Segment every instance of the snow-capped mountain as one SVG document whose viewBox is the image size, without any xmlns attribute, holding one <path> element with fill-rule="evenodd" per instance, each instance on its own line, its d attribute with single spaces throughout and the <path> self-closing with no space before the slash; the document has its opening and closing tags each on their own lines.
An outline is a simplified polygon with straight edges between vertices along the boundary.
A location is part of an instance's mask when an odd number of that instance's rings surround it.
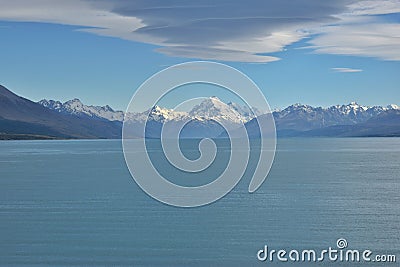
<svg viewBox="0 0 400 267">
<path fill-rule="evenodd" d="M 62 103 L 58 101 L 50 100 L 42 100 L 38 103 L 43 106 L 61 113 L 110 121 L 122 122 L 125 116 L 126 121 L 136 128 L 139 124 L 148 123 L 146 130 L 151 138 L 159 138 L 163 123 L 176 123 L 178 126 L 180 121 L 190 121 L 182 132 L 183 135 L 189 137 L 201 137 L 201 135 L 209 137 L 214 137 L 219 135 L 223 129 L 219 123 L 233 129 L 245 123 L 251 125 L 254 118 L 264 113 L 253 107 L 255 114 L 247 107 L 231 102 L 227 104 L 223 102 L 216 97 L 205 98 L 200 104 L 193 107 L 190 111 L 186 112 L 155 106 L 146 111 L 135 113 L 129 113 L 125 114 L 121 111 L 116 111 L 108 106 L 88 106 L 83 104 L 79 99 L 75 99 Z M 298 103 L 290 106 L 282 110 L 277 110 L 272 113 L 274 117 L 278 133 L 285 135 L 296 135 L 303 132 L 335 126 L 345 125 L 349 126 L 365 123 L 369 120 L 390 111 L 400 111 L 399 105 L 392 104 L 385 107 L 379 106 L 366 106 L 360 105 L 355 102 L 352 102 L 346 105 L 337 105 L 325 108 L 321 107 L 315 107 Z M 139 136 L 144 134 L 134 132 L 135 136 Z"/>
<path fill-rule="evenodd" d="M 60 101 L 48 100 L 45 99 L 37 102 L 43 106 L 61 113 L 70 114 L 80 116 L 86 116 L 94 118 L 103 119 L 111 121 L 123 121 L 124 115 L 123 111 L 115 111 L 110 107 L 108 105 L 104 106 L 92 106 L 84 105 L 79 99 L 75 99 L 62 103 Z"/>
<path fill-rule="evenodd" d="M 386 108 L 383 109 L 390 110 L 400 110 L 400 106 L 399 106 L 395 104 L 389 104 L 391 105 L 387 105 Z"/>
<path fill-rule="evenodd" d="M 170 109 L 155 106 L 146 111 L 135 113 L 126 113 L 115 110 L 108 106 L 92 106 L 84 105 L 78 98 L 63 103 L 52 100 L 43 100 L 37 103 L 16 95 L 0 84 L 0 139 L 75 138 L 121 138 L 121 129 L 123 119 L 133 127 L 127 127 L 132 130 L 132 137 L 137 138 L 142 137 L 159 138 L 163 124 L 170 123 L 173 131 L 182 125 L 182 122 L 188 122 L 180 133 L 180 137 L 187 138 L 199 138 L 208 137 L 215 138 L 224 136 L 224 130 L 219 123 L 223 122 L 231 127 L 238 127 L 243 121 L 250 138 L 259 136 L 257 121 L 270 115 L 251 108 L 257 114 L 252 114 L 249 108 L 243 107 L 235 103 L 225 104 L 215 97 L 207 98 L 187 112 L 180 112 Z M 274 117 L 278 136 L 328 136 L 332 137 L 343 136 L 400 136 L 400 106 L 393 104 L 386 106 L 365 106 L 352 102 L 346 105 L 337 105 L 325 108 L 299 104 L 292 105 L 282 110 L 276 110 L 272 113 Z M 143 123 L 147 123 L 145 133 L 137 131 L 143 128 Z"/>
<path fill-rule="evenodd" d="M 156 106 L 142 113 L 134 113 L 126 114 L 126 120 L 131 126 L 133 136 L 142 134 L 134 131 L 138 125 L 147 122 L 147 137 L 156 138 L 160 136 L 161 132 L 162 124 L 166 123 L 179 125 L 179 122 L 188 121 L 181 133 L 181 136 L 189 138 L 198 137 L 215 137 L 224 131 L 220 123 L 229 129 L 233 129 L 250 120 L 252 117 L 241 114 L 231 106 L 221 101 L 216 97 L 211 97 L 203 100 L 200 104 L 196 105 L 188 112 L 180 112 Z"/>
<path fill-rule="evenodd" d="M 157 105 L 144 112 L 134 113 L 128 113 L 124 116 L 126 116 L 126 120 L 131 121 L 135 121 L 144 122 L 148 120 L 147 116 L 148 116 L 150 120 L 160 122 L 162 123 L 170 121 L 177 121 L 185 119 L 188 115 L 188 113 L 186 112 L 175 111 L 171 109 L 163 108 Z"/>
<path fill-rule="evenodd" d="M 199 104 L 193 107 L 193 108 L 189 113 L 190 116 L 199 120 L 213 120 L 219 122 L 225 121 L 235 123 L 243 123 L 248 121 L 248 117 L 244 116 L 231 106 L 223 102 L 214 96 L 204 100 Z"/>
<path fill-rule="evenodd" d="M 163 123 L 170 123 L 178 125 L 182 121 L 190 121 L 181 132 L 182 137 L 213 137 L 217 136 L 224 130 L 219 123 L 223 124 L 226 127 L 232 129 L 256 117 L 252 113 L 249 108 L 243 107 L 235 103 L 226 104 L 216 97 L 205 98 L 200 104 L 195 106 L 188 112 L 176 111 L 158 106 L 155 106 L 146 111 L 134 113 L 129 113 L 125 114 L 121 111 L 116 111 L 108 106 L 92 106 L 84 105 L 79 99 L 75 99 L 62 103 L 60 101 L 48 100 L 41 100 L 38 103 L 45 107 L 63 114 L 68 114 L 80 117 L 87 117 L 104 120 L 122 122 L 124 118 L 132 127 L 132 136 L 142 136 L 143 133 L 138 132 L 142 125 L 147 122 L 146 131 L 146 136 L 152 138 L 159 138 Z"/>
<path fill-rule="evenodd" d="M 303 131 L 335 125 L 352 125 L 365 122 L 370 119 L 388 110 L 397 110 L 400 108 L 396 105 L 390 105 L 386 107 L 376 106 L 371 107 L 359 105 L 355 102 L 352 102 L 346 105 L 337 105 L 325 108 L 319 107 L 313 107 L 308 105 L 296 104 L 290 106 L 280 111 L 273 112 L 278 129 L 283 130 L 290 130 Z"/>
<path fill-rule="evenodd" d="M 190 119 L 201 121 L 206 121 L 213 120 L 219 122 L 242 123 L 246 122 L 255 117 L 247 107 L 243 107 L 235 103 L 231 103 L 227 104 L 223 102 L 216 97 L 212 97 L 205 99 L 199 104 L 193 107 L 193 109 L 188 112 L 176 111 L 158 106 L 155 106 L 146 111 L 135 113 L 130 113 L 126 114 L 122 111 L 116 111 L 107 105 L 105 106 L 92 106 L 84 105 L 79 99 L 75 99 L 62 103 L 59 101 L 45 99 L 38 102 L 38 103 L 47 108 L 57 111 L 57 112 L 70 114 L 78 116 L 86 116 L 114 121 L 123 121 L 125 115 L 127 120 L 138 121 L 147 121 L 147 114 L 149 114 L 149 119 L 160 122 L 176 121 Z M 255 109 L 258 113 L 260 112 L 256 109 Z"/>
</svg>

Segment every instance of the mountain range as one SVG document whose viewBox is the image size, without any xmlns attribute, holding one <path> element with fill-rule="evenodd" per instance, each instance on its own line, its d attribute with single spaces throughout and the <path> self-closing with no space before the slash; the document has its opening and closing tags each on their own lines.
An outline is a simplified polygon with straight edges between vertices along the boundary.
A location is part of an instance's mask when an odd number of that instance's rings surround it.
<svg viewBox="0 0 400 267">
<path fill-rule="evenodd" d="M 45 107 L 40 104 L 31 101 L 22 97 L 16 95 L 4 87 L 0 85 L 0 139 L 43 139 L 98 138 L 121 138 L 121 127 L 122 123 L 118 121 L 111 121 L 103 119 L 95 119 L 83 116 L 78 116 L 66 113 L 61 113 Z"/>
<path fill-rule="evenodd" d="M 259 137 L 257 120 L 269 115 L 253 107 L 254 114 L 249 108 L 235 103 L 224 103 L 216 97 L 207 98 L 187 112 L 174 110 L 155 106 L 146 111 L 135 113 L 126 113 L 114 110 L 109 106 L 92 106 L 83 104 L 79 99 L 73 99 L 64 103 L 53 100 L 42 100 L 36 103 L 16 95 L 4 87 L 0 85 L 0 139 L 97 138 L 121 138 L 121 131 L 124 118 L 130 130 L 129 135 L 133 137 L 143 137 L 143 133 L 138 130 L 147 120 L 145 138 L 159 138 L 163 124 L 170 124 L 171 128 L 178 127 L 184 122 L 189 121 L 179 134 L 183 138 L 189 138 L 208 137 L 213 138 L 227 136 L 220 124 L 223 124 L 230 129 L 235 129 L 244 124 L 250 137 Z M 400 107 L 393 104 L 385 107 L 379 106 L 364 106 L 353 102 L 346 105 L 337 105 L 325 108 L 299 104 L 295 104 L 281 110 L 276 110 L 272 113 L 275 120 L 278 136 L 288 137 L 325 136 L 337 137 L 352 136 L 400 136 Z M 166 132 L 167 136 L 172 133 Z"/>
</svg>

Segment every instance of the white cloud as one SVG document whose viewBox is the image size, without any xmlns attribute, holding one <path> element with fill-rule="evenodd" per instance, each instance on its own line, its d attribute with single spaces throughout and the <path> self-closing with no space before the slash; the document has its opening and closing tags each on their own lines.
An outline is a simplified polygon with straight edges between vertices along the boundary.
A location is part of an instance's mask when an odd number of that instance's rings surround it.
<svg viewBox="0 0 400 267">
<path fill-rule="evenodd" d="M 63 0 L 34 0 L 30 1 L 18 0 L 0 0 L 0 20 L 13 21 L 50 23 L 88 27 L 81 30 L 108 36 L 112 36 L 121 38 L 128 37 L 129 33 L 139 28 L 144 26 L 139 18 L 123 16 L 95 6 L 88 2 L 77 0 L 61 1 Z"/>
<path fill-rule="evenodd" d="M 181 2 L 172 1 L 167 4 L 163 0 L 145 1 L 101 0 L 97 1 L 87 0 L 71 0 L 67 1 L 55 0 L 0 0 L 0 20 L 40 22 L 82 26 L 80 30 L 100 35 L 111 36 L 124 39 L 148 43 L 160 46 L 157 51 L 173 56 L 228 61 L 255 62 L 269 62 L 279 60 L 276 56 L 267 55 L 274 52 L 282 51 L 284 47 L 301 39 L 305 35 L 296 29 L 315 25 L 322 22 L 329 22 L 334 20 L 332 15 L 344 10 L 344 4 L 350 0 L 338 0 L 334 4 L 316 0 L 300 0 L 294 3 L 290 0 L 269 1 L 250 0 L 246 1 L 218 1 L 214 3 L 202 0 Z"/>
<path fill-rule="evenodd" d="M 398 0 L 366 0 L 362 1 L 356 2 L 350 5 L 349 6 L 349 10 L 350 10 L 348 14 L 355 15 L 371 15 L 388 14 L 399 13 L 400 11 L 400 1 Z"/>
<path fill-rule="evenodd" d="M 329 25 L 323 26 L 316 31 L 317 35 L 308 42 L 313 46 L 308 47 L 314 49 L 316 53 L 348 55 L 368 57 L 372 57 L 384 60 L 392 60 L 396 61 L 400 60 L 400 23 L 386 22 L 383 18 L 375 15 L 385 15 L 400 12 L 400 0 L 390 0 L 370 1 L 368 0 L 355 3 L 349 6 L 348 12 L 340 15 L 340 22 L 334 25 Z"/>
<path fill-rule="evenodd" d="M 332 68 L 333 71 L 343 73 L 352 73 L 361 72 L 364 70 L 360 69 L 347 68 L 339 67 L 335 67 L 337 68 Z"/>
<path fill-rule="evenodd" d="M 162 0 L 147 1 L 143 0 L 128 1 L 122 0 L 68 0 L 0 0 L 0 20 L 54 23 L 79 26 L 79 30 L 100 35 L 147 43 L 160 46 L 157 51 L 172 56 L 215 60 L 264 63 L 279 60 L 277 56 L 270 54 L 275 52 L 284 51 L 286 47 L 306 37 L 310 37 L 309 48 L 314 49 L 316 53 L 339 54 L 372 57 L 387 60 L 400 60 L 400 23 L 386 22 L 376 15 L 396 13 L 400 12 L 400 0 L 367 0 L 363 1 L 347 0 L 326 1 L 314 0 L 280 0 L 268 1 L 258 0 L 236 1 L 221 1 L 211 2 L 203 0 L 182 2 L 172 0 L 167 4 Z"/>
<path fill-rule="evenodd" d="M 312 39 L 310 42 L 317 53 L 351 55 L 370 57 L 374 57 L 385 60 L 400 60 L 400 24 L 374 23 L 376 24 L 365 24 L 344 25 L 325 27 L 324 29 L 324 33 Z"/>
<path fill-rule="evenodd" d="M 288 29 L 285 31 L 278 31 L 269 33 L 265 33 L 265 36 L 257 37 L 246 40 L 222 41 L 215 47 L 223 50 L 227 48 L 236 51 L 240 51 L 244 48 L 250 51 L 254 54 L 260 53 L 271 53 L 276 52 L 283 51 L 284 47 L 288 45 L 296 42 L 300 40 L 306 36 L 306 34 L 295 29 Z M 252 62 L 257 62 L 256 60 Z"/>
</svg>

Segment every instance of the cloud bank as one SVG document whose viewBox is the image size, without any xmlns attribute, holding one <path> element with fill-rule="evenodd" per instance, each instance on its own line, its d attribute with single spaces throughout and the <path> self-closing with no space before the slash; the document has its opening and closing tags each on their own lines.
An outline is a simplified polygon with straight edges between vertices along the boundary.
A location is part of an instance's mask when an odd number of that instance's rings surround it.
<svg viewBox="0 0 400 267">
<path fill-rule="evenodd" d="M 308 36 L 310 47 L 317 53 L 339 54 L 374 57 L 385 60 L 400 60 L 399 48 L 400 44 L 400 23 L 386 20 L 385 15 L 400 12 L 400 0 L 369 0 L 365 1 L 343 0 L 330 1 L 310 0 L 288 0 L 208 1 L 204 0 L 188 1 L 137 0 L 133 1 L 117 0 L 72 0 L 68 1 L 54 0 L 0 0 L 0 20 L 16 21 L 42 22 L 81 26 L 80 30 L 100 35 L 153 44 L 159 46 L 157 51 L 172 56 L 213 60 L 247 62 L 269 62 L 279 60 L 273 53 L 281 51 L 286 47 Z"/>
</svg>

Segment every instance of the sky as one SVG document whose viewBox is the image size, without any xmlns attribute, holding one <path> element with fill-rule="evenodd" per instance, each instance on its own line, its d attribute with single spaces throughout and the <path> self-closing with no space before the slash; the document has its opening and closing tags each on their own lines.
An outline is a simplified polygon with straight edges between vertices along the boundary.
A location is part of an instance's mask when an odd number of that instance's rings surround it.
<svg viewBox="0 0 400 267">
<path fill-rule="evenodd" d="M 109 105 L 115 109 L 125 110 L 133 93 L 147 78 L 171 65 L 194 60 L 209 60 L 223 63 L 242 71 L 260 87 L 272 108 L 282 108 L 294 103 L 302 103 L 317 106 L 327 106 L 355 101 L 365 105 L 375 105 L 400 104 L 400 0 L 339 0 L 333 1 L 311 0 L 275 0 L 219 1 L 105 0 L 0 0 L 0 83 L 20 95 L 35 101 L 45 98 L 63 101 L 79 97 L 85 104 L 98 105 Z M 232 100 L 222 92 L 218 96 L 225 101 Z M 205 94 L 209 91 L 198 89 Z"/>
</svg>

